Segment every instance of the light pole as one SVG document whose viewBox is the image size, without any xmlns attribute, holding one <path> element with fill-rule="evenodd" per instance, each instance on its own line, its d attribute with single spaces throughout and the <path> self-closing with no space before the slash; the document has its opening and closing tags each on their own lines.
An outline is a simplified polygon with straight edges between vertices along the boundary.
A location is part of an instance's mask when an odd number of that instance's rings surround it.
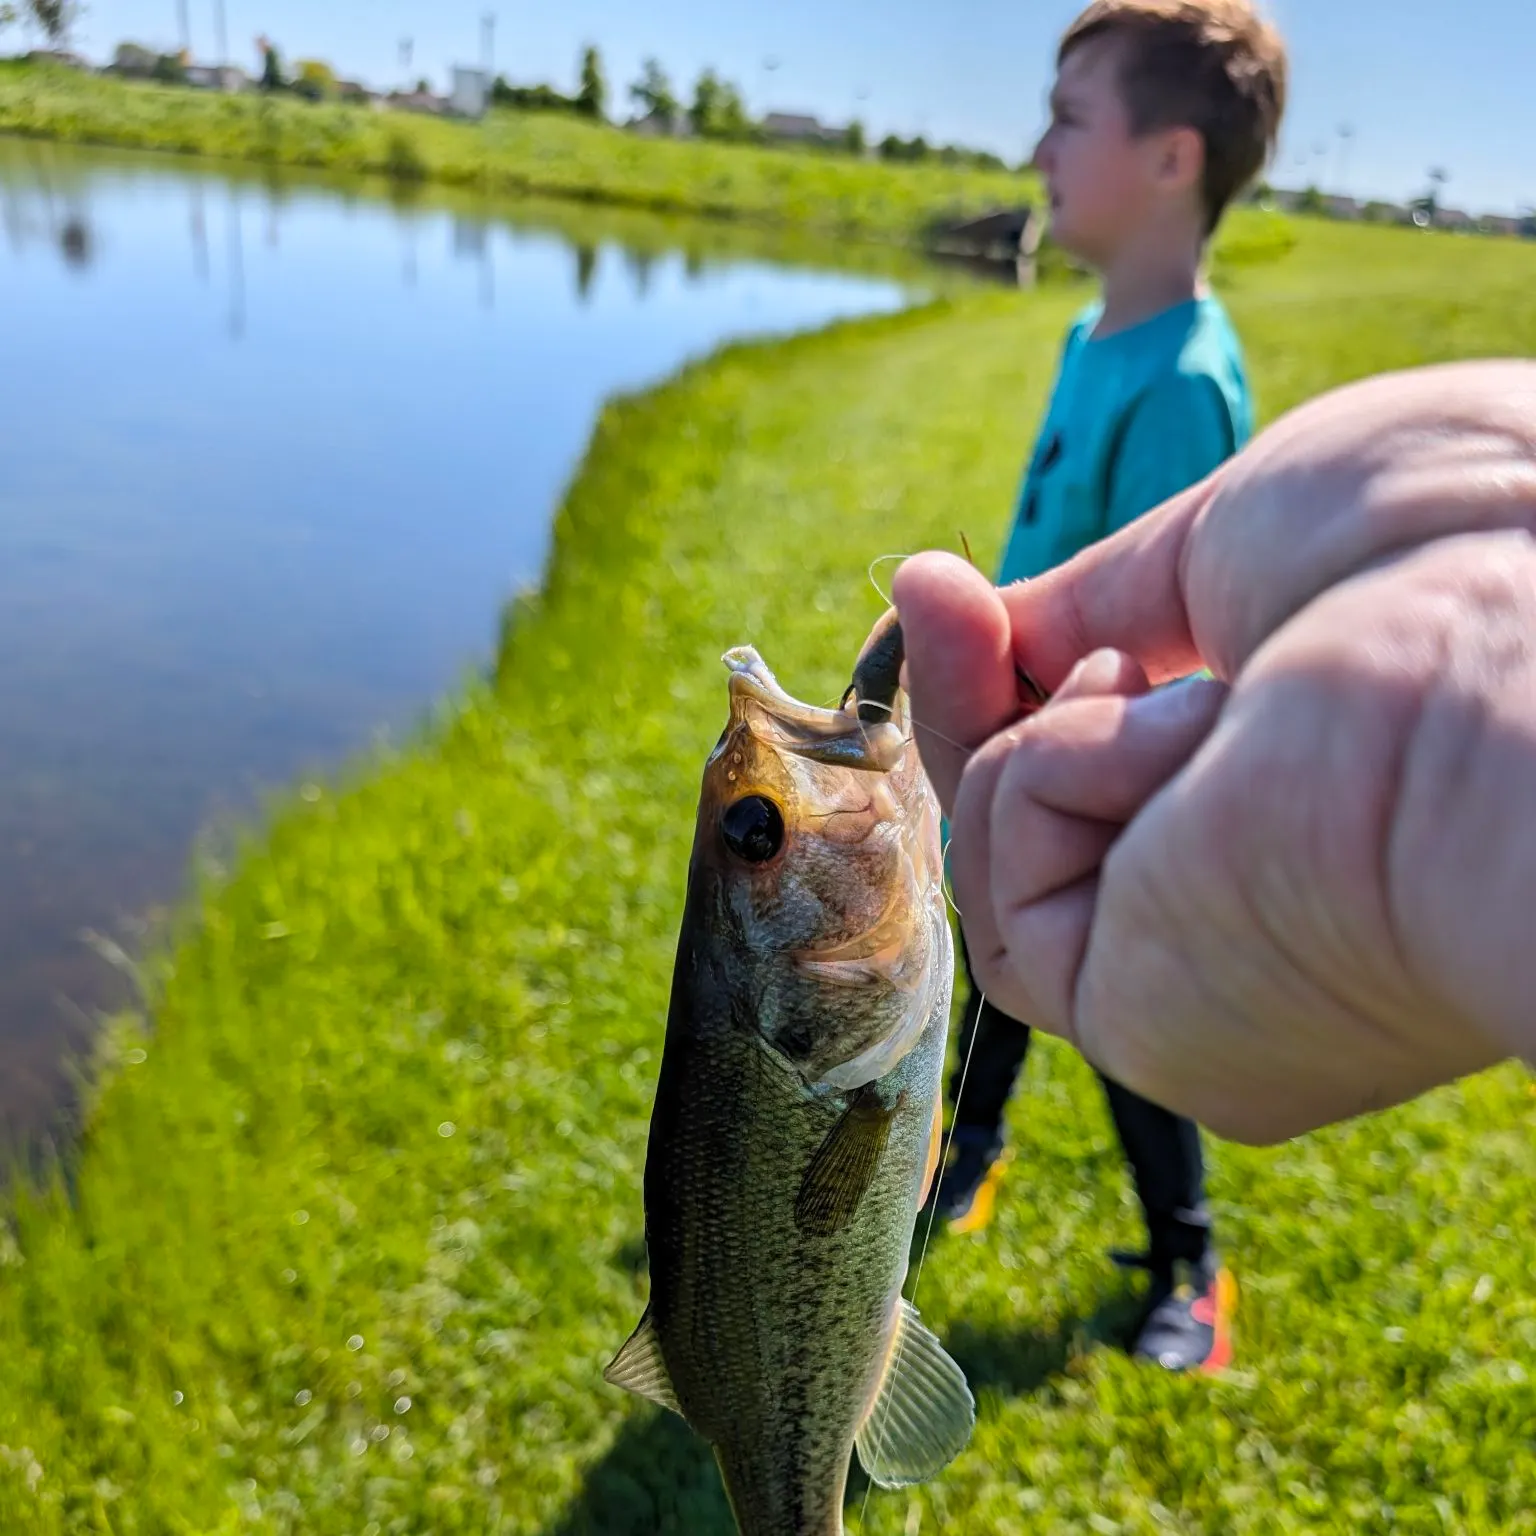
<svg viewBox="0 0 1536 1536">
<path fill-rule="evenodd" d="M 1339 161 L 1336 178 L 1339 192 L 1344 195 L 1348 195 L 1347 178 L 1350 149 L 1355 130 L 1352 125 L 1345 123 L 1338 126 L 1339 150 Z"/>
<path fill-rule="evenodd" d="M 764 73 L 764 93 L 763 114 L 764 118 L 772 110 L 770 93 L 772 77 L 781 65 L 781 61 L 778 57 L 770 55 L 762 59 L 762 69 Z"/>
</svg>

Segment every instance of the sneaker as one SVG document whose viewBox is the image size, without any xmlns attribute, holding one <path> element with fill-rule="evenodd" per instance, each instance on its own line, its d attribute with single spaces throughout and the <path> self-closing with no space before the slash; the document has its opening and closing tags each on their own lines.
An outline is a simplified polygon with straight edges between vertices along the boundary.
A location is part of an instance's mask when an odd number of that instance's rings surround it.
<svg viewBox="0 0 1536 1536">
<path fill-rule="evenodd" d="M 1012 1158 L 1011 1149 L 1005 1149 L 997 1132 L 987 1129 L 961 1126 L 953 1134 L 949 1161 L 939 1178 L 933 1198 L 935 1217 L 945 1223 L 949 1231 L 958 1234 L 980 1231 L 988 1225 L 994 1212 L 997 1188 L 1006 1167 Z"/>
<path fill-rule="evenodd" d="M 1215 1374 L 1230 1365 L 1232 1358 L 1231 1321 L 1236 1305 L 1237 1288 L 1233 1274 L 1210 1257 L 1195 1265 L 1178 1260 L 1166 1270 L 1152 1269 L 1143 1258 L 1129 1260 L 1117 1254 L 1117 1261 L 1149 1269 L 1153 1277 L 1140 1326 L 1131 1353 L 1134 1358 L 1152 1361 L 1169 1370 Z"/>
</svg>

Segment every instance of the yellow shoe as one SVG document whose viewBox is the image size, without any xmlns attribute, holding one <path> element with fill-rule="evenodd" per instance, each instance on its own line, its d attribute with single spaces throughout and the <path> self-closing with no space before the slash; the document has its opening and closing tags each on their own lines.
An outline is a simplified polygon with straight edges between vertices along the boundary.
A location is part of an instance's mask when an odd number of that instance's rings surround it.
<svg viewBox="0 0 1536 1536">
<path fill-rule="evenodd" d="M 937 1217 L 945 1222 L 947 1230 L 958 1235 L 980 1232 L 990 1223 L 995 1210 L 998 1187 L 1013 1156 L 1013 1149 L 1003 1147 L 995 1134 L 962 1127 L 955 1134 L 949 1163 L 940 1179 L 934 1199 Z"/>
</svg>

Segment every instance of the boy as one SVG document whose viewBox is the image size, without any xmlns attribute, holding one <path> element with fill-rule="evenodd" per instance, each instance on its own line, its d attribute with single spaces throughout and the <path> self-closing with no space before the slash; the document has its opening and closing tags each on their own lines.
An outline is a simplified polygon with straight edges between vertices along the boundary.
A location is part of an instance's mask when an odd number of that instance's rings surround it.
<svg viewBox="0 0 1536 1536">
<path fill-rule="evenodd" d="M 1200 275 L 1206 247 L 1231 199 L 1258 173 L 1274 148 L 1285 97 L 1286 62 L 1282 41 L 1245 0 L 1095 0 L 1068 29 L 1059 48 L 1050 124 L 1034 155 L 1050 199 L 1052 237 L 1098 273 L 1102 293 L 1067 336 L 1052 397 L 1030 462 L 998 578 L 1001 585 L 1047 570 L 1204 477 L 1245 443 L 1251 431 L 1251 407 L 1238 340 Z M 1149 1240 L 1146 1253 L 1115 1260 L 1148 1271 L 1150 1284 L 1132 1353 L 1173 1370 L 1218 1370 L 1230 1361 L 1229 1318 L 1235 1286 L 1216 1262 L 1198 1128 L 1101 1077 L 1144 1212 Z M 933 1199 L 953 1231 L 985 1226 L 1004 1162 L 1003 1113 L 1028 1049 L 1030 1028 L 987 1005 L 969 974 L 971 996 L 950 1098 L 956 1102 L 953 1152 Z"/>
</svg>

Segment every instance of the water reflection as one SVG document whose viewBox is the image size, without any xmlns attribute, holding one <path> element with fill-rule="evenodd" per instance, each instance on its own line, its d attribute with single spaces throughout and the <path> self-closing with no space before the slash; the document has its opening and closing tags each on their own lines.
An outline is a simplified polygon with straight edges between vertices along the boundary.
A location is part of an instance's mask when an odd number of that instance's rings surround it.
<svg viewBox="0 0 1536 1536">
<path fill-rule="evenodd" d="M 231 338 L 237 341 L 243 338 L 245 331 L 245 292 L 243 234 L 241 212 L 238 200 L 231 198 L 229 202 L 229 265 L 230 285 L 228 326 Z"/>
<path fill-rule="evenodd" d="M 581 241 L 574 246 L 576 265 L 576 293 L 579 301 L 584 307 L 590 298 L 598 261 L 598 253 L 595 247 Z"/>
<path fill-rule="evenodd" d="M 65 197 L 55 165 L 56 147 L 41 155 L 17 156 L 13 151 L 0 167 L 0 219 L 9 247 L 17 253 L 37 243 L 52 244 L 69 268 L 84 272 L 99 259 L 99 236 L 89 212 L 90 183 L 75 176 Z M 222 186 L 203 173 L 184 176 L 193 274 L 204 287 L 221 277 L 228 294 L 224 330 L 234 340 L 244 337 L 247 321 L 245 287 L 244 207 L 251 189 L 233 184 Z M 590 304 L 600 277 L 605 245 L 619 260 L 637 300 L 650 298 L 660 264 L 672 264 L 683 287 L 705 285 L 714 269 L 730 270 L 740 257 L 714 258 L 696 242 L 659 250 L 654 243 L 629 242 L 620 236 L 599 243 L 575 236 L 566 242 L 574 264 L 574 296 L 582 308 Z M 447 220 L 448 248 L 454 260 L 478 267 L 480 307 L 495 310 L 497 249 L 530 236 L 488 215 L 456 212 Z M 442 214 L 422 201 L 419 189 L 405 188 L 389 199 L 394 207 L 401 287 L 416 289 L 421 275 L 420 242 L 442 225 Z M 281 175 L 269 170 L 260 201 L 263 245 L 270 251 L 281 250 L 285 224 L 306 219 L 311 209 Z M 210 244 L 211 201 L 221 203 L 225 238 L 223 272 L 216 275 Z M 359 204 L 351 195 L 336 198 L 337 209 L 351 216 Z"/>
<path fill-rule="evenodd" d="M 77 268 L 89 267 L 92 259 L 94 246 L 89 226 L 82 217 L 73 215 L 66 218 L 61 225 L 59 239 L 62 252 L 67 265 Z"/>
<path fill-rule="evenodd" d="M 18 253 L 38 244 L 51 246 L 60 256 L 66 268 L 78 272 L 88 269 L 96 258 L 98 241 L 79 189 L 58 185 L 46 166 L 39 166 L 35 184 L 20 192 L 12 186 L 0 187 L 0 217 L 10 249 Z"/>
<path fill-rule="evenodd" d="M 646 298 L 650 291 L 654 259 L 652 254 L 643 250 L 625 249 L 624 254 L 625 263 L 632 277 L 636 294 L 642 300 Z M 691 272 L 685 260 L 683 271 L 685 281 L 691 283 L 697 282 L 702 274 Z"/>
<path fill-rule="evenodd" d="M 85 1047 L 97 1015 L 132 1000 L 121 973 L 100 957 L 138 948 L 146 913 L 175 898 L 198 831 L 225 813 L 247 814 L 260 792 L 408 728 L 435 696 L 490 659 L 507 594 L 542 578 L 552 517 L 606 397 L 646 386 L 730 338 L 803 328 L 908 302 L 900 282 L 834 270 L 840 253 L 780 247 L 770 259 L 742 231 L 571 207 L 482 203 L 459 193 L 361 196 L 326 181 L 0 139 L 0 292 L 4 292 L 6 367 L 0 377 L 0 1124 L 36 1129 L 65 1092 L 64 1048 Z"/>
</svg>

